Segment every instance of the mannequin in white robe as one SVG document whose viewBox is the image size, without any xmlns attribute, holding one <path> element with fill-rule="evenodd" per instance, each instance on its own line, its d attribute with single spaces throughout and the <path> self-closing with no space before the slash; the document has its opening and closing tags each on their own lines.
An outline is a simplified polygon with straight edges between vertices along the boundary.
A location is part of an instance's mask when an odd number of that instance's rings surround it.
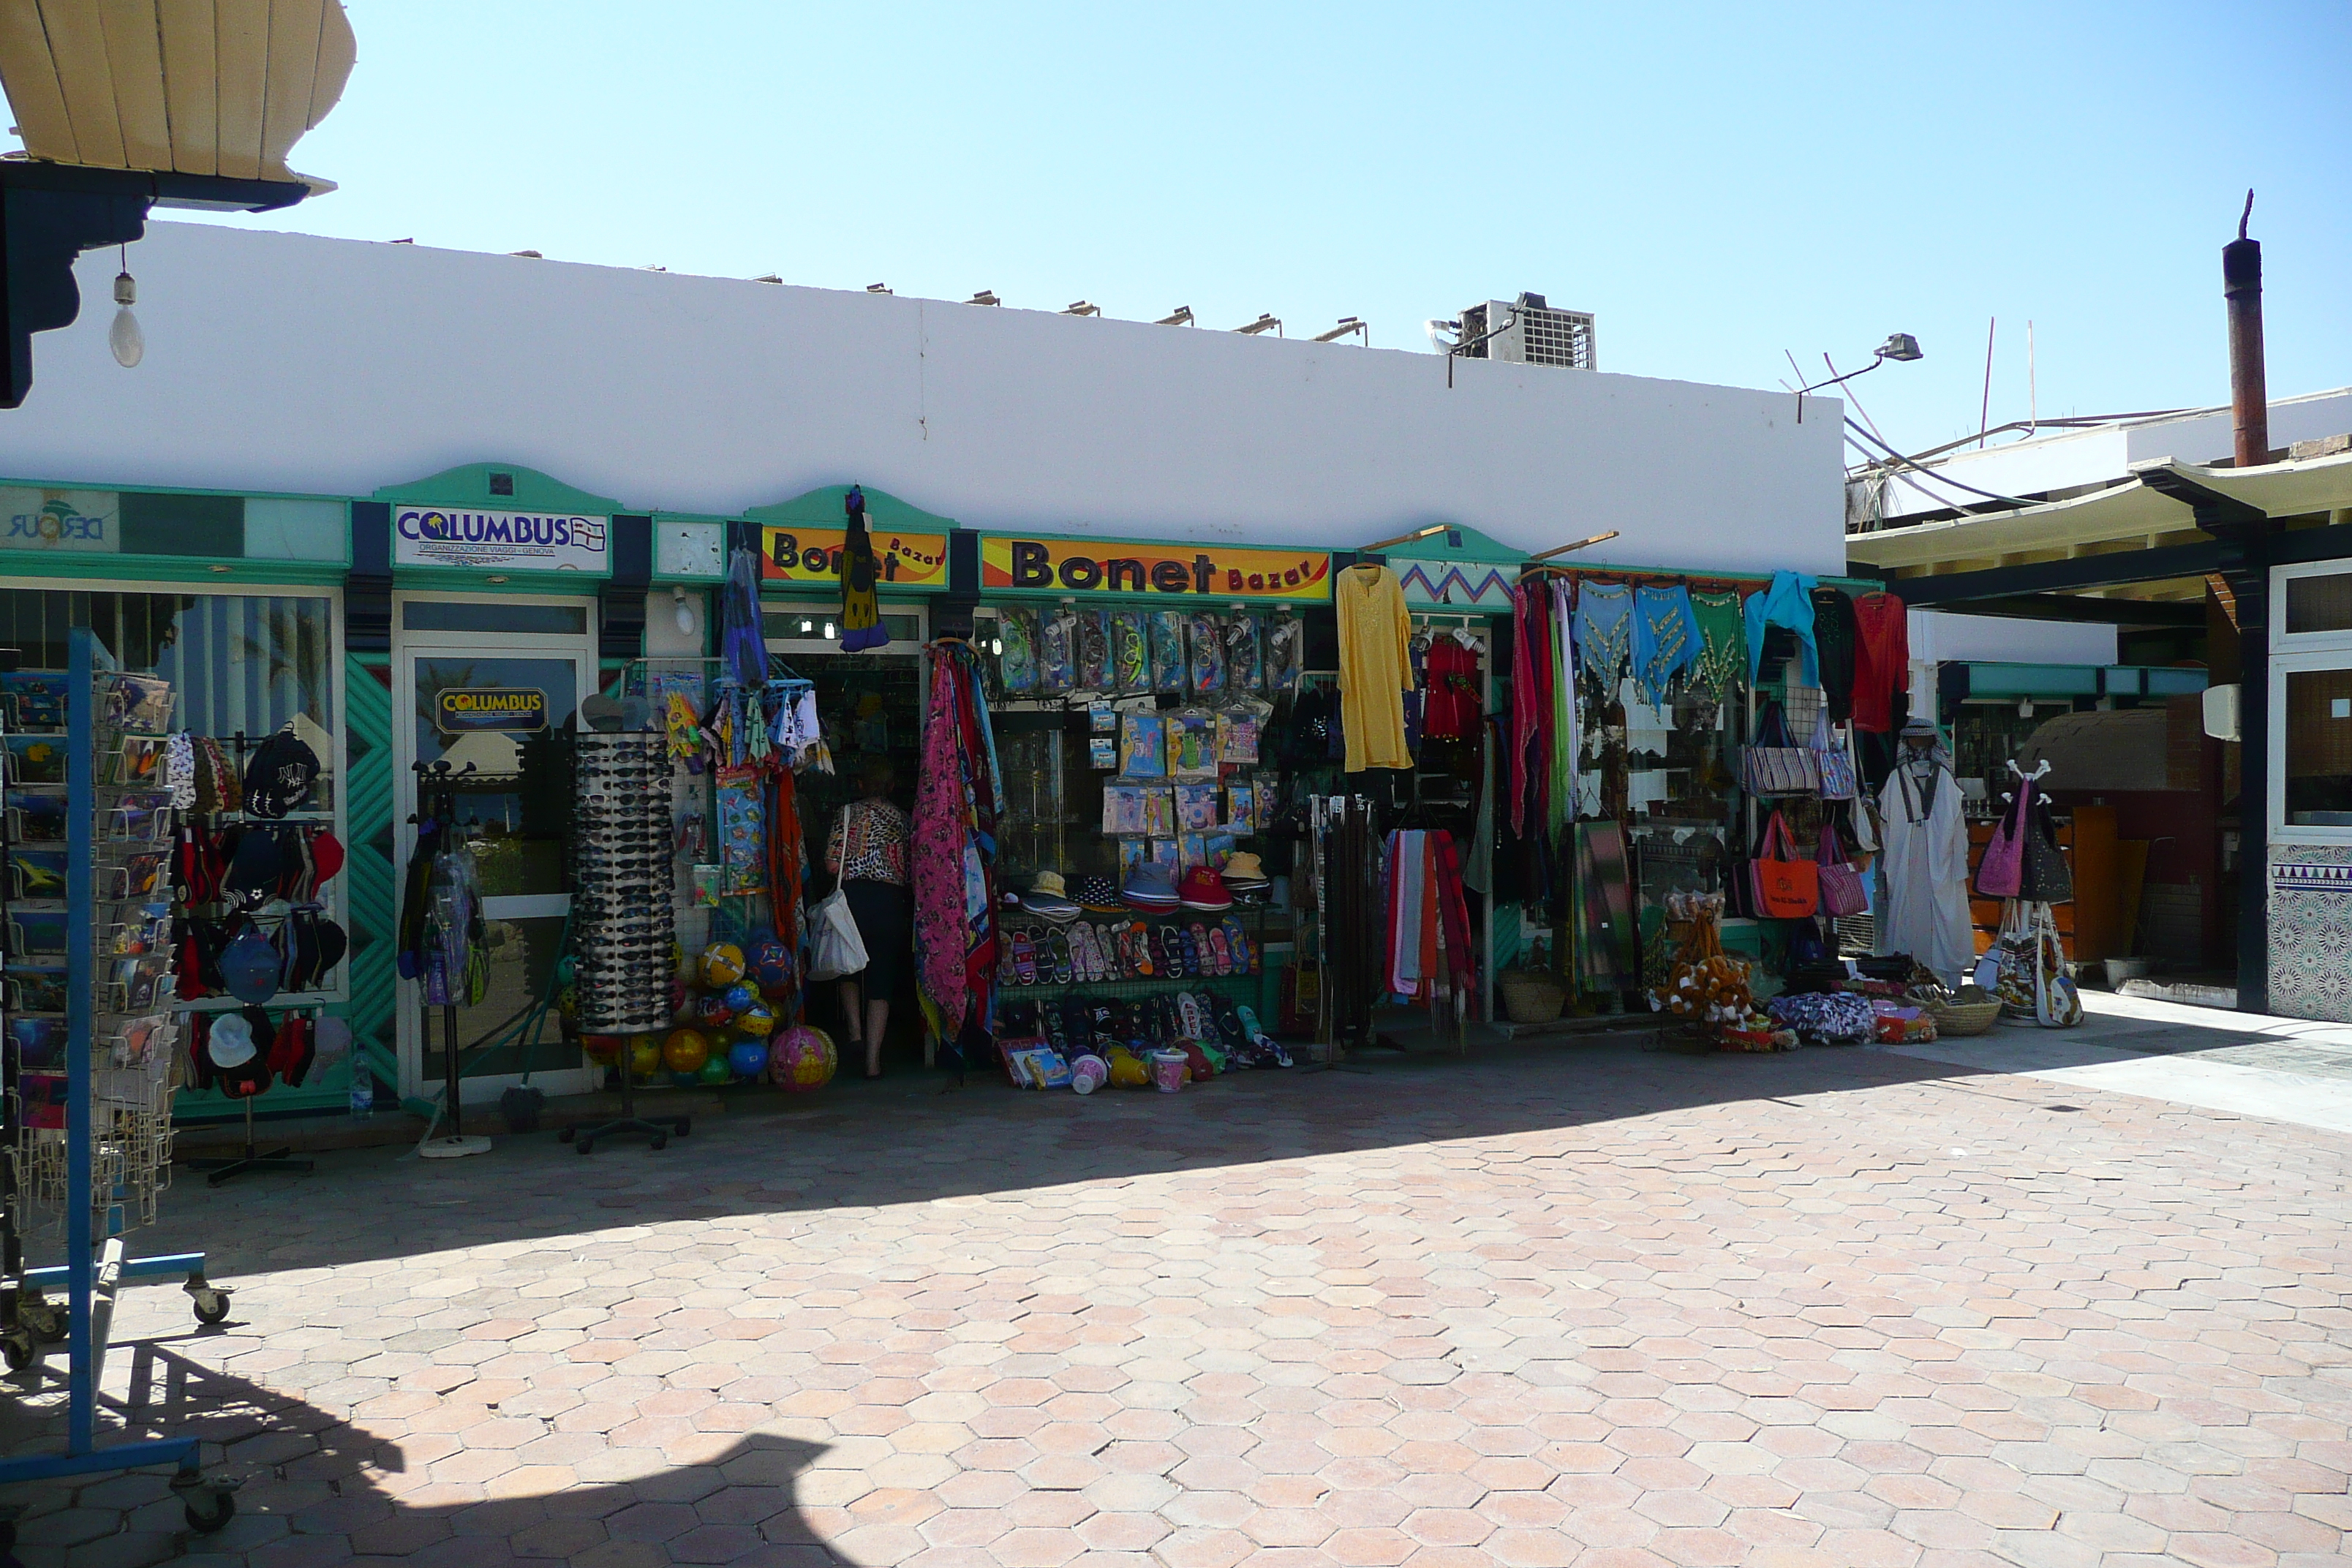
<svg viewBox="0 0 2352 1568">
<path fill-rule="evenodd" d="M 1932 731 L 1917 737 L 1906 731 L 1903 758 L 1893 770 L 1879 797 L 1882 843 L 1875 925 L 1878 954 L 1908 953 L 1948 984 L 1958 985 L 1976 962 L 1968 899 L 1968 837 L 1958 782 Z"/>
</svg>

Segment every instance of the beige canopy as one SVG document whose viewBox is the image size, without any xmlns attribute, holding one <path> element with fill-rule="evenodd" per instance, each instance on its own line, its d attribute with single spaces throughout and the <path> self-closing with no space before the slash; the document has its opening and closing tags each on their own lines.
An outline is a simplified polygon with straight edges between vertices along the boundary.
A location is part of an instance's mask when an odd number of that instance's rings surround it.
<svg viewBox="0 0 2352 1568">
<path fill-rule="evenodd" d="M 0 78 L 27 153 L 34 159 L 72 165 L 284 181 L 297 179 L 285 163 L 289 151 L 337 102 L 355 59 L 354 37 L 340 0 L 0 0 Z"/>
</svg>

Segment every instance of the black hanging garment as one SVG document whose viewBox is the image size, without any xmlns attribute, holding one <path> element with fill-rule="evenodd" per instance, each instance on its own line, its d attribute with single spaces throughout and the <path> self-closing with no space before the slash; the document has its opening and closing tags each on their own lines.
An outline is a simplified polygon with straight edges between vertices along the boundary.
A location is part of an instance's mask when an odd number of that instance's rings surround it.
<svg viewBox="0 0 2352 1568">
<path fill-rule="evenodd" d="M 1843 725 L 1851 720 L 1855 677 L 1855 656 L 1858 640 L 1858 624 L 1851 599 L 1840 589 L 1824 585 L 1814 588 L 1811 595 L 1814 612 L 1814 629 L 1822 686 L 1832 722 Z"/>
<path fill-rule="evenodd" d="M 844 498 L 845 526 L 840 570 L 843 601 L 840 647 L 846 653 L 885 647 L 890 638 L 879 617 L 877 594 L 878 571 L 866 522 L 866 501 L 860 487 L 852 486 Z"/>
</svg>

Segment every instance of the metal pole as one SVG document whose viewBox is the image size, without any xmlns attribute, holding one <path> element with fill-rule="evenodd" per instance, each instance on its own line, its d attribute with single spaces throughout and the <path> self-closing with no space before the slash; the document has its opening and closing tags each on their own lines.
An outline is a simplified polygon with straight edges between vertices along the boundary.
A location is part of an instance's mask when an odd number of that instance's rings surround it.
<svg viewBox="0 0 2352 1568">
<path fill-rule="evenodd" d="M 2264 465 L 2270 461 L 2262 302 L 2261 244 L 2246 236 L 2254 193 L 2249 190 L 2237 239 L 2225 245 L 2222 254 L 2227 313 L 2234 437 L 2234 466 L 2242 468 Z"/>
<path fill-rule="evenodd" d="M 68 1079 L 66 1212 L 69 1312 L 68 1446 L 71 1455 L 88 1454 L 94 1447 L 94 1407 L 91 1100 L 92 1047 L 92 879 L 94 784 L 91 632 L 84 626 L 69 632 L 68 709 Z"/>
</svg>

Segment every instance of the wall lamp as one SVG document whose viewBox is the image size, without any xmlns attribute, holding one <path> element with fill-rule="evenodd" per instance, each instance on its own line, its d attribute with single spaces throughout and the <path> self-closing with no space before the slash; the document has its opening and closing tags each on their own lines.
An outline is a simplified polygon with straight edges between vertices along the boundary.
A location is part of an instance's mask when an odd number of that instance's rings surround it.
<svg viewBox="0 0 2352 1568">
<path fill-rule="evenodd" d="M 1283 335 L 1283 321 L 1270 313 L 1263 313 L 1256 320 L 1233 330 L 1244 335 L 1257 335 L 1270 330 L 1276 331 L 1278 337 Z"/>
<path fill-rule="evenodd" d="M 1856 370 L 1797 388 L 1797 423 L 1802 423 L 1802 399 L 1806 393 L 1843 383 L 1867 373 L 1890 361 L 1906 363 L 1918 361 L 1924 357 L 1916 339 L 1909 333 L 1894 332 L 1874 351 L 1871 361 Z"/>
<path fill-rule="evenodd" d="M 1195 326 L 1194 313 L 1190 306 L 1178 306 L 1170 315 L 1157 320 L 1154 324 L 1168 326 Z"/>
</svg>

